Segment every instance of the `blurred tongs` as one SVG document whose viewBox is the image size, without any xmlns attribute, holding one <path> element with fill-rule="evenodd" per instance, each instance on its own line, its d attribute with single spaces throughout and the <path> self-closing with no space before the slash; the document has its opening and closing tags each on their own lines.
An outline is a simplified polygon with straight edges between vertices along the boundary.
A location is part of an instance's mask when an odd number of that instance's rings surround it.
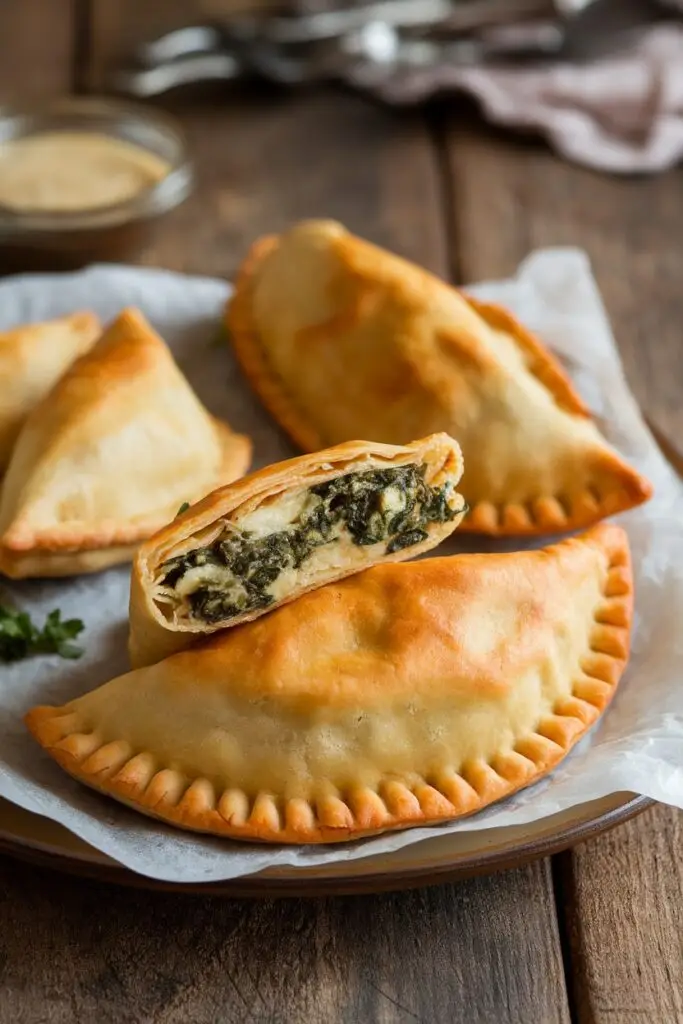
<svg viewBox="0 0 683 1024">
<path fill-rule="evenodd" d="M 137 48 L 131 61 L 114 72 L 110 84 L 119 91 L 147 98 L 190 83 L 258 77 L 289 85 L 325 79 L 342 79 L 360 65 L 373 70 L 373 80 L 402 69 L 445 63 L 472 64 L 494 60 L 533 61 L 564 56 L 579 60 L 620 46 L 630 34 L 664 14 L 655 0 L 384 0 L 355 7 L 311 13 L 241 15 L 228 22 L 194 25 L 174 30 Z"/>
</svg>

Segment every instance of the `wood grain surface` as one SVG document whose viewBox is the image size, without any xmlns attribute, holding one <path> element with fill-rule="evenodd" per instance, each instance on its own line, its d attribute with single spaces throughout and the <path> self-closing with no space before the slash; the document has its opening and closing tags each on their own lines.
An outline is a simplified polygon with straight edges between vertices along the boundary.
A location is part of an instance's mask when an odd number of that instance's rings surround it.
<svg viewBox="0 0 683 1024">
<path fill-rule="evenodd" d="M 67 94 L 72 88 L 73 55 L 76 36 L 74 18 L 74 6 L 71 0 L 21 0 L 0 5 L 0 102 L 29 101 L 58 94 Z"/>
<path fill-rule="evenodd" d="M 681 814 L 661 808 L 567 855 L 501 875 L 404 894 L 256 903 L 129 891 L 64 877 L 0 857 L 0 1024 L 120 1024 L 195 1024 L 250 1021 L 278 1024 L 402 1024 L 413 1021 L 484 1024 L 620 1024 L 644 1018 L 651 1024 L 683 1021 L 683 954 L 681 910 Z M 487 129 L 458 104 L 400 115 L 348 93 L 323 90 L 286 96 L 267 89 L 249 93 L 231 89 L 210 104 L 177 99 L 170 104 L 186 126 L 197 165 L 198 187 L 192 199 L 168 219 L 140 262 L 230 277 L 252 238 L 305 216 L 329 216 L 441 274 L 463 281 L 509 273 L 532 247 L 575 243 L 588 249 L 635 389 L 650 416 L 674 439 L 683 436 L 682 321 L 683 291 L 681 171 L 644 180 L 619 180 L 568 166 L 538 143 L 521 142 Z M 62 90 L 70 81 L 100 88 L 106 67 L 136 38 L 202 12 L 198 4 L 26 1 L 0 6 L 0 89 L 3 95 Z M 38 42 L 34 28 L 39 22 L 50 45 Z M 75 29 L 70 14 L 89 14 Z M 87 42 L 87 61 L 74 62 Z"/>
<path fill-rule="evenodd" d="M 129 59 L 134 49 L 140 42 L 152 40 L 163 34 L 190 24 L 202 24 L 244 14 L 251 14 L 288 6 L 275 0 L 114 0 L 81 0 L 82 16 L 88 23 L 89 46 L 80 67 L 83 86 L 91 91 L 100 91 L 106 89 L 110 73 L 121 61 Z"/>
<path fill-rule="evenodd" d="M 635 1021 L 683 1022 L 683 932 L 681 916 L 681 894 L 683 890 L 683 813 L 671 808 L 657 807 L 636 820 L 560 858 L 560 882 L 568 900 L 565 908 L 571 944 L 572 990 L 579 1021 L 594 1024 L 630 1024 Z"/>
<path fill-rule="evenodd" d="M 189 136 L 199 178 L 194 195 L 161 227 L 157 239 L 141 257 L 142 262 L 231 278 L 250 243 L 261 234 L 280 230 L 301 217 L 333 217 L 441 273 L 446 273 L 446 233 L 442 215 L 436 159 L 424 124 L 416 114 L 401 117 L 346 92 L 297 93 L 287 96 L 266 89 L 218 104 L 177 108 Z"/>
<path fill-rule="evenodd" d="M 0 1020 L 20 1024 L 236 1024 L 318 1024 L 379 1022 L 383 1024 L 518 1024 L 525 1021 L 562 1024 L 569 1021 L 557 934 L 546 896 L 550 883 L 548 862 L 501 876 L 393 895 L 270 902 L 249 902 L 127 891 L 68 878 L 0 859 L 0 965 Z"/>
</svg>

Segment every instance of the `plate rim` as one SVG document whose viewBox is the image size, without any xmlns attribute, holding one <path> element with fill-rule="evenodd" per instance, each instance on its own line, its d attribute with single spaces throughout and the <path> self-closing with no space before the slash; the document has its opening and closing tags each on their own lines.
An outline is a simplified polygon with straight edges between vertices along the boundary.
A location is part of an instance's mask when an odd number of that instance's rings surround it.
<svg viewBox="0 0 683 1024">
<path fill-rule="evenodd" d="M 456 881 L 524 866 L 538 859 L 558 853 L 610 830 L 644 812 L 657 803 L 651 797 L 625 792 L 623 798 L 608 810 L 558 828 L 544 835 L 507 846 L 502 844 L 440 864 L 356 874 L 353 861 L 348 862 L 348 873 L 327 877 L 315 877 L 315 868 L 280 877 L 260 872 L 228 880 L 204 882 L 173 882 L 142 875 L 107 857 L 108 864 L 94 857 L 63 852 L 42 841 L 11 837 L 0 828 L 0 852 L 17 860 L 89 880 L 150 891 L 256 899 L 367 894 L 403 890 Z M 100 857 L 108 856 L 95 850 Z"/>
<path fill-rule="evenodd" d="M 386 892 L 444 883 L 523 866 L 535 860 L 558 853 L 604 833 L 634 818 L 658 803 L 648 796 L 624 792 L 623 798 L 608 810 L 558 828 L 540 837 L 508 846 L 495 845 L 454 862 L 390 871 L 385 870 L 354 875 L 352 860 L 350 874 L 316 878 L 309 873 L 280 878 L 261 873 L 217 882 L 175 883 L 139 874 L 110 858 L 104 863 L 98 858 L 107 856 L 93 849 L 95 856 L 78 855 L 61 852 L 47 843 L 13 837 L 0 827 L 0 852 L 17 860 L 87 879 L 143 890 L 241 898 L 266 898 L 323 896 Z M 683 478 L 683 455 L 657 427 L 650 417 L 644 416 L 645 422 L 666 461 Z"/>
</svg>

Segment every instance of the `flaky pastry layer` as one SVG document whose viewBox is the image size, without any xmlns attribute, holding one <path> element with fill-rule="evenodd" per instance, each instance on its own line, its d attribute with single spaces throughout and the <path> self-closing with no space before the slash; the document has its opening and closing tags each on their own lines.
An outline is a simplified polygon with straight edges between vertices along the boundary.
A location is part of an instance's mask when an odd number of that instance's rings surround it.
<svg viewBox="0 0 683 1024">
<path fill-rule="evenodd" d="M 92 347 L 101 331 L 99 320 L 94 313 L 83 311 L 49 321 L 28 324 L 0 333 L 0 475 L 4 472 L 9 462 L 13 448 L 22 426 L 31 411 L 46 395 L 74 360 Z"/>
<path fill-rule="evenodd" d="M 189 646 L 203 635 L 247 622 L 317 587 L 342 578 L 381 561 L 399 561 L 417 555 L 435 546 L 456 528 L 464 516 L 465 502 L 455 489 L 464 467 L 457 442 L 441 433 L 399 447 L 360 441 L 352 442 L 269 466 L 215 491 L 174 520 L 140 547 L 135 557 L 131 581 L 129 650 L 133 667 L 149 664 Z M 392 552 L 385 542 L 355 545 L 348 541 L 336 559 L 318 566 L 309 574 L 305 561 L 290 590 L 281 593 L 268 605 L 251 609 L 211 623 L 172 614 L 159 585 L 165 566 L 198 548 L 216 542 L 228 529 L 234 536 L 263 510 L 272 510 L 279 501 L 342 478 L 378 470 L 394 470 L 414 465 L 424 468 L 424 480 L 430 486 L 448 488 L 449 519 L 424 523 L 423 538 Z"/>
</svg>

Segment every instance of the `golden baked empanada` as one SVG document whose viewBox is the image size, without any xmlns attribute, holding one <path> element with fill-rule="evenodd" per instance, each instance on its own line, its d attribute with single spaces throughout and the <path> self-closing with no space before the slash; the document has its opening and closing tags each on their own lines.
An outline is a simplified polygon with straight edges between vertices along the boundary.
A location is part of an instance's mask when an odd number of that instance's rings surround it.
<svg viewBox="0 0 683 1024">
<path fill-rule="evenodd" d="M 95 571 L 130 558 L 138 543 L 174 517 L 181 503 L 202 497 L 210 490 L 241 475 L 249 465 L 251 443 L 208 414 L 175 363 L 167 347 L 136 310 L 126 310 L 109 327 L 91 351 L 77 360 L 27 419 L 16 442 L 0 498 L 0 571 L 11 577 L 56 576 Z"/>
<path fill-rule="evenodd" d="M 454 530 L 464 515 L 465 503 L 455 488 L 463 470 L 459 445 L 444 433 L 402 447 L 354 442 L 270 466 L 211 494 L 140 547 L 133 565 L 130 610 L 130 653 L 133 666 L 149 664 L 190 645 L 202 635 L 249 620 L 307 591 L 385 560 L 403 560 L 433 547 Z"/>
<path fill-rule="evenodd" d="M 342 841 L 385 830 L 451 819 L 472 813 L 538 779 L 561 760 L 610 702 L 628 657 L 632 588 L 627 539 L 620 527 L 606 525 L 541 551 L 429 559 L 400 565 L 383 565 L 313 592 L 263 618 L 227 632 L 153 666 L 131 672 L 61 707 L 35 707 L 26 718 L 29 730 L 59 764 L 78 779 L 150 815 L 178 826 L 235 838 L 297 843 Z"/>
<path fill-rule="evenodd" d="M 341 226 L 330 222 L 305 222 L 284 235 L 257 241 L 243 266 L 226 318 L 241 366 L 266 406 L 304 451 L 360 436 L 393 444 L 442 430 L 458 438 L 467 465 L 462 490 L 471 509 L 462 528 L 493 534 L 540 534 L 580 528 L 647 500 L 652 488 L 602 438 L 559 363 L 505 310 L 470 298 L 424 271 L 347 233 Z"/>
<path fill-rule="evenodd" d="M 8 464 L 13 446 L 27 415 L 49 391 L 73 361 L 93 345 L 101 331 L 99 320 L 93 313 L 85 311 L 49 321 L 25 325 L 0 333 L 0 476 Z"/>
</svg>

